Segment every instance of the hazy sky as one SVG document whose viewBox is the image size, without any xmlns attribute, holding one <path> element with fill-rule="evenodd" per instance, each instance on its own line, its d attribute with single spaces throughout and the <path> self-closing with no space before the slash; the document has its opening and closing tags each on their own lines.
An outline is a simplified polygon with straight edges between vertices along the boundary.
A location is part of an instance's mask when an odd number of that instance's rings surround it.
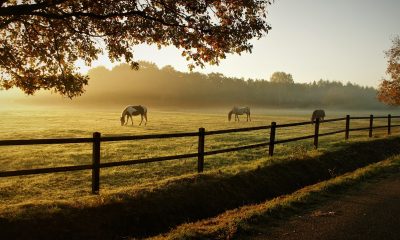
<svg viewBox="0 0 400 240">
<path fill-rule="evenodd" d="M 377 87 L 381 78 L 385 76 L 386 62 L 383 52 L 391 46 L 391 39 L 396 35 L 400 34 L 400 0 L 278 0 L 270 7 L 268 21 L 273 28 L 267 36 L 254 42 L 253 54 L 230 55 L 218 66 L 208 66 L 203 69 L 195 69 L 203 73 L 220 72 L 227 76 L 249 78 L 268 79 L 274 71 L 284 71 L 292 74 L 295 82 L 309 82 L 320 78 L 345 82 L 349 81 L 365 86 L 372 86 Z M 160 50 L 150 46 L 138 46 L 135 51 L 135 60 L 147 60 L 155 63 L 160 67 L 171 65 L 179 71 L 188 71 L 187 62 L 180 56 L 180 52 L 174 48 L 170 47 Z M 108 67 L 112 67 L 107 58 L 103 57 L 92 66 L 104 65 Z"/>
</svg>

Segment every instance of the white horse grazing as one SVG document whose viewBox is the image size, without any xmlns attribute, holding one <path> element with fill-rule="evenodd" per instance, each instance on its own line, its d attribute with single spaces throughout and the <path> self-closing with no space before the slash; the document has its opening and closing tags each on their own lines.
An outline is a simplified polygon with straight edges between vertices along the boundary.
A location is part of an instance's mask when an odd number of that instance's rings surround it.
<svg viewBox="0 0 400 240">
<path fill-rule="evenodd" d="M 247 116 L 247 121 L 251 121 L 250 112 L 250 108 L 248 107 L 241 107 L 241 108 L 234 106 L 230 112 L 228 114 L 228 119 L 230 122 L 232 114 L 235 114 L 235 120 L 239 121 L 239 119 L 238 115 L 241 115 L 246 114 Z"/>
<path fill-rule="evenodd" d="M 313 111 L 311 119 L 311 123 L 313 124 L 316 119 L 319 118 L 322 122 L 324 119 L 325 115 L 325 111 L 320 109 L 318 110 Z"/>
<path fill-rule="evenodd" d="M 139 126 L 142 124 L 143 120 L 144 117 L 145 121 L 145 126 L 147 123 L 147 108 L 143 106 L 140 105 L 136 106 L 128 106 L 124 109 L 120 118 L 121 124 L 122 127 L 125 123 L 125 126 L 128 122 L 129 118 L 130 118 L 133 126 L 133 121 L 132 116 L 142 115 L 141 116 L 141 121 L 139 125 Z M 126 116 L 126 120 L 125 122 L 125 118 Z"/>
</svg>

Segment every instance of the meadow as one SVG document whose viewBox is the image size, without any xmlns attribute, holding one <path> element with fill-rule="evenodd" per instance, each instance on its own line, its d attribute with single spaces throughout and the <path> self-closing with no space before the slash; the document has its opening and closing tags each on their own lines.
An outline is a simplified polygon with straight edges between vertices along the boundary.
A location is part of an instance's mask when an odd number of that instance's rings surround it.
<svg viewBox="0 0 400 240">
<path fill-rule="evenodd" d="M 309 120 L 311 111 L 303 110 L 274 110 L 258 109 L 252 111 L 252 121 L 247 123 L 242 115 L 240 122 L 228 122 L 226 111 L 217 109 L 192 111 L 176 110 L 149 110 L 149 123 L 145 126 L 138 126 L 139 118 L 134 118 L 134 125 L 121 126 L 119 121 L 120 111 L 112 110 L 54 109 L 19 109 L 15 111 L 1 110 L 0 127 L 0 140 L 9 139 L 70 138 L 77 137 L 91 137 L 93 132 L 99 132 L 104 136 L 113 136 L 167 133 L 196 132 L 203 126 L 206 130 L 215 130 L 269 125 L 273 120 L 279 124 L 305 121 Z M 8 214 L 35 204 L 58 202 L 72 204 L 77 201 L 83 202 L 100 196 L 91 195 L 91 171 L 82 171 L 14 177 L 0 178 L 0 215 Z M 185 159 L 171 161 L 101 169 L 100 197 L 126 192 L 157 188 L 170 181 L 197 173 L 197 159 Z M 232 175 L 242 171 L 253 169 L 270 161 L 283 161 L 299 155 L 316 155 L 339 148 L 346 144 L 344 133 L 320 138 L 319 150 L 314 150 L 311 140 L 276 145 L 274 157 L 268 157 L 268 148 L 263 148 L 206 156 L 204 168 L 205 173 L 211 173 Z M 9 146 L 1 146 L 0 171 L 7 171 L 23 169 L 90 164 L 92 159 L 92 144 L 60 144 L 58 145 Z M 102 143 L 101 162 L 109 162 L 197 152 L 197 137 L 185 138 L 127 141 Z M 205 151 L 258 143 L 269 140 L 269 129 L 255 131 L 207 136 L 205 142 Z M 277 140 L 313 134 L 315 128 L 309 125 L 276 130 Z M 370 112 L 355 112 L 327 111 L 327 119 L 332 118 L 343 117 L 347 114 L 354 116 L 369 116 Z M 321 124 L 320 133 L 344 129 L 345 121 Z M 367 131 L 351 132 L 349 141 L 360 141 L 367 140 L 368 135 Z M 353 120 L 350 127 L 368 127 L 369 120 Z M 374 137 L 386 137 L 386 129 L 374 130 Z M 374 125 L 386 125 L 386 120 L 375 120 Z M 374 115 L 384 116 L 390 112 L 372 112 Z M 400 133 L 400 127 L 392 130 L 393 135 Z M 399 124 L 396 119 L 391 124 Z M 391 111 L 391 115 L 400 115 Z"/>
</svg>

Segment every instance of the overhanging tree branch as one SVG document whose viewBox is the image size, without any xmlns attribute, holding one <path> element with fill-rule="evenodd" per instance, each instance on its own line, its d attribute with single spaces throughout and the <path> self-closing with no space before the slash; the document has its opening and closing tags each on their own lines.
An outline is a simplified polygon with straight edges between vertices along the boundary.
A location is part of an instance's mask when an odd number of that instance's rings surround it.
<svg viewBox="0 0 400 240">
<path fill-rule="evenodd" d="M 77 73 L 74 63 L 77 59 L 82 59 L 87 63 L 94 61 L 103 49 L 96 42 L 100 38 L 105 44 L 111 60 L 125 59 L 131 66 L 137 67 L 138 63 L 134 59 L 132 46 L 142 43 L 153 44 L 160 46 L 172 45 L 180 49 L 188 61 L 190 69 L 193 65 L 202 66 L 206 63 L 217 64 L 229 53 L 251 52 L 252 46 L 249 42 L 253 37 L 261 37 L 271 29 L 266 20 L 267 7 L 273 2 L 269 0 L 248 0 L 244 1 L 232 0 L 195 0 L 189 1 L 177 0 L 43 0 L 35 2 L 30 0 L 20 0 L 12 4 L 0 0 L 0 46 L 13 46 L 9 49 L 0 47 L 0 56 L 13 55 L 12 61 L 0 61 L 0 81 L 0 87 L 17 87 L 30 94 L 41 88 L 53 90 L 69 97 L 79 96 L 83 91 L 83 87 L 88 79 Z M 3 74 L 11 76 L 11 80 L 2 78 Z"/>
<path fill-rule="evenodd" d="M 30 15 L 35 11 L 39 10 L 43 10 L 47 8 L 53 7 L 63 3 L 68 2 L 68 0 L 53 0 L 51 1 L 44 1 L 39 3 L 31 4 L 24 4 L 12 5 L 4 7 L 0 7 L 0 16 L 17 16 Z M 0 6 L 2 5 L 1 3 Z"/>
</svg>

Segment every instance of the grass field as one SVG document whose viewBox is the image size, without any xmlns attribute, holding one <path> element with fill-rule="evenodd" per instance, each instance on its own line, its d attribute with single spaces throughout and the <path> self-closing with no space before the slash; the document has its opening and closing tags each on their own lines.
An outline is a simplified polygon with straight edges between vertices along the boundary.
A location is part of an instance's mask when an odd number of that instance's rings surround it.
<svg viewBox="0 0 400 240">
<path fill-rule="evenodd" d="M 147 126 L 137 126 L 138 118 L 133 126 L 120 126 L 119 111 L 50 110 L 28 110 L 20 109 L 16 111 L 1 110 L 0 127 L 0 139 L 26 139 L 51 138 L 91 137 L 93 132 L 98 131 L 104 136 L 186 132 L 196 132 L 200 126 L 210 130 L 269 125 L 273 120 L 279 124 L 309 120 L 310 111 L 269 111 L 263 110 L 253 111 L 252 122 L 245 122 L 243 116 L 241 122 L 228 122 L 226 113 L 218 110 L 208 111 L 149 111 L 149 121 Z M 16 209 L 22 209 L 35 204 L 54 202 L 72 203 L 76 201 L 82 201 L 122 192 L 156 188 L 171 180 L 197 173 L 197 159 L 180 160 L 101 169 L 100 196 L 91 196 L 91 171 L 83 171 L 4 178 L 0 178 L 0 214 L 8 214 Z M 305 140 L 276 146 L 274 158 L 267 157 L 268 149 L 263 148 L 209 156 L 205 158 L 204 172 L 215 172 L 219 174 L 232 174 L 254 168 L 269 161 L 283 161 L 299 155 L 317 155 L 340 147 L 345 144 L 344 133 L 321 138 L 319 150 L 313 150 L 312 140 Z M 92 151 L 91 144 L 65 144 L 60 145 L 8 146 L 0 147 L 0 171 L 7 171 L 23 169 L 90 164 Z M 171 139 L 127 141 L 102 143 L 101 162 L 107 162 L 197 152 L 197 137 Z M 249 132 L 207 136 L 205 142 L 205 151 L 257 143 L 269 140 L 269 129 Z M 277 140 L 294 137 L 313 134 L 314 128 L 310 125 L 277 130 Z M 345 121 L 339 122 L 321 124 L 320 133 L 344 129 Z M 351 132 L 350 141 L 366 140 L 369 131 Z M 370 124 L 368 120 L 351 121 L 351 127 L 366 127 Z M 328 112 L 328 118 L 344 117 L 346 112 Z M 382 137 L 386 135 L 386 129 L 374 130 L 374 137 Z M 367 116 L 371 113 L 348 113 L 354 116 Z M 374 124 L 385 125 L 387 120 L 376 120 Z M 391 130 L 393 134 L 399 134 L 400 128 Z M 373 113 L 377 115 L 387 115 L 388 113 Z M 399 124 L 396 119 L 392 124 Z M 400 115 L 392 112 L 391 115 Z"/>
</svg>

